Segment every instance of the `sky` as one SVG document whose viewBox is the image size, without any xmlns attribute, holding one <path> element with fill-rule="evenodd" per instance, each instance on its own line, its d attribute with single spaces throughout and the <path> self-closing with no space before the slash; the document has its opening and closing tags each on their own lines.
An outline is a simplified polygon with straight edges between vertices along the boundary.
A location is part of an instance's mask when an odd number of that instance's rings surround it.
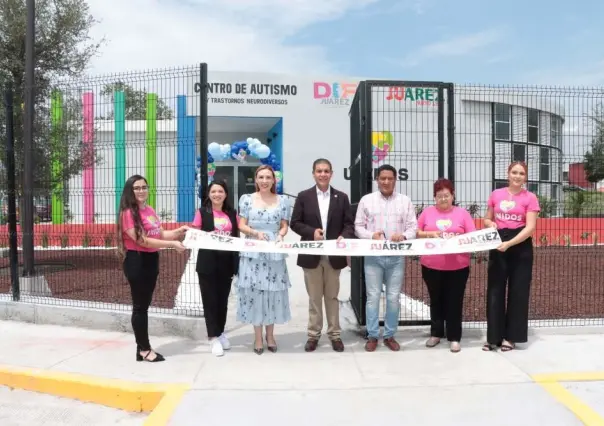
<svg viewBox="0 0 604 426">
<path fill-rule="evenodd" d="M 555 2 L 542 0 L 497 2 L 473 0 L 129 0 L 88 0 L 91 13 L 100 22 L 94 26 L 91 36 L 95 39 L 106 38 L 99 56 L 92 61 L 89 74 L 101 74 L 134 70 L 164 68 L 207 62 L 212 69 L 219 71 L 253 71 L 313 75 L 327 74 L 357 77 L 507 85 L 528 85 L 585 86 L 604 85 L 604 28 L 600 20 L 604 13 L 604 1 L 580 0 L 555 6 Z"/>
<path fill-rule="evenodd" d="M 338 76 L 356 78 L 433 81 L 521 88 L 538 85 L 539 90 L 525 93 L 546 95 L 565 105 L 565 155 L 570 158 L 581 158 L 593 134 L 585 115 L 604 97 L 604 28 L 600 20 L 604 15 L 604 2 L 600 0 L 579 0 L 569 3 L 535 0 L 481 1 L 477 0 L 130 0 L 87 0 L 93 17 L 99 21 L 89 34 L 95 40 L 105 39 L 98 56 L 91 61 L 88 73 L 94 75 L 190 66 L 206 61 L 210 71 L 271 72 L 313 77 Z"/>
</svg>

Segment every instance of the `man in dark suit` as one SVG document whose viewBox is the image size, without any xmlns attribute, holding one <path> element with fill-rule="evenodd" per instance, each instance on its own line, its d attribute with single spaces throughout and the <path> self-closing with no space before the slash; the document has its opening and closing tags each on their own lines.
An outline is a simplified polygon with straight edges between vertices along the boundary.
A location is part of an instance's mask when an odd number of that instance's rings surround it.
<svg viewBox="0 0 604 426">
<path fill-rule="evenodd" d="M 320 158 L 313 163 L 313 175 L 316 185 L 299 193 L 295 202 L 290 223 L 291 229 L 300 236 L 302 241 L 327 240 L 346 238 L 355 238 L 354 223 L 348 196 L 329 185 L 333 174 L 332 165 L 328 160 Z M 339 321 L 339 304 L 338 297 L 340 285 L 340 272 L 347 264 L 347 258 L 343 256 L 321 256 L 299 254 L 297 265 L 303 268 L 306 286 L 309 297 L 309 309 L 308 340 L 305 346 L 305 351 L 310 352 L 316 350 L 323 326 L 323 300 L 324 300 L 328 326 L 327 333 L 334 350 L 341 353 L 345 348 L 340 336 L 341 332 Z"/>
</svg>

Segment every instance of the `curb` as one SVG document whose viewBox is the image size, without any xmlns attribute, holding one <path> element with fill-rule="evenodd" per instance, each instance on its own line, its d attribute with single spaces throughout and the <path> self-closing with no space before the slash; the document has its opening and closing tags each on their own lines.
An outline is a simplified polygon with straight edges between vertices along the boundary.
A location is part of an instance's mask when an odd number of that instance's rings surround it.
<svg viewBox="0 0 604 426">
<path fill-rule="evenodd" d="M 0 366 L 0 385 L 15 389 L 25 390 L 78 400 L 84 402 L 93 403 L 125 411 L 149 413 L 144 423 L 145 426 L 162 426 L 167 424 L 185 392 L 189 389 L 189 386 L 180 384 L 149 384 L 137 382 L 131 382 L 115 379 L 107 379 L 77 374 L 35 369 L 21 369 L 4 366 Z"/>
</svg>

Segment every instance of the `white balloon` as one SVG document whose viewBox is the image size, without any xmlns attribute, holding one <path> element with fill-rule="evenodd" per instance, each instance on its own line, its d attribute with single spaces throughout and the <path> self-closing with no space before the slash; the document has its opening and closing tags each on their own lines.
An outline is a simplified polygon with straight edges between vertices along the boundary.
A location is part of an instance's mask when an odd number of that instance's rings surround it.
<svg viewBox="0 0 604 426">
<path fill-rule="evenodd" d="M 208 145 L 208 152 L 213 157 L 218 158 L 216 157 L 220 157 L 221 153 L 221 146 L 217 143 L 215 142 L 213 142 Z"/>
<path fill-rule="evenodd" d="M 264 145 L 260 145 L 260 146 L 256 148 L 255 153 L 256 156 L 261 159 L 267 158 L 270 154 L 270 149 L 268 146 Z"/>
<path fill-rule="evenodd" d="M 248 144 L 248 145 L 253 142 L 253 138 L 249 137 L 246 139 L 246 141 Z"/>
</svg>

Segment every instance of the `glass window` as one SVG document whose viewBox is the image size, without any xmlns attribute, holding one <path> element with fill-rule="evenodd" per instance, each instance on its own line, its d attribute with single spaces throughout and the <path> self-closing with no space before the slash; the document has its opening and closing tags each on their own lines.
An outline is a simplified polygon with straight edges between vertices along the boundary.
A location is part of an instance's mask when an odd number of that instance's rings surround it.
<svg viewBox="0 0 604 426">
<path fill-rule="evenodd" d="M 550 143 L 552 147 L 558 148 L 562 148 L 562 140 L 561 142 L 562 134 L 562 122 L 561 118 L 556 116 L 552 114 L 550 120 L 550 131 L 551 139 Z"/>
<path fill-rule="evenodd" d="M 539 143 L 539 111 L 530 109 L 528 111 L 528 142 L 533 143 Z"/>
<path fill-rule="evenodd" d="M 561 185 L 553 185 L 552 188 L 552 200 L 556 201 L 559 200 L 560 186 Z"/>
<path fill-rule="evenodd" d="M 521 161 L 526 162 L 526 145 L 516 144 L 513 145 L 513 150 L 512 154 L 513 156 L 512 161 Z"/>
<path fill-rule="evenodd" d="M 495 104 L 494 110 L 495 132 L 495 140 L 511 140 L 511 108 L 509 105 L 501 104 Z"/>
<path fill-rule="evenodd" d="M 550 174 L 550 149 L 542 147 L 540 150 L 540 181 L 548 181 L 551 179 Z"/>
<path fill-rule="evenodd" d="M 496 140 L 508 140 L 508 142 L 511 138 L 510 131 L 510 124 L 508 123 L 500 122 L 496 122 L 495 125 L 495 129 L 496 133 L 495 136 Z"/>
<path fill-rule="evenodd" d="M 495 121 L 505 122 L 509 123 L 511 121 L 510 118 L 510 106 L 505 104 L 495 104 Z"/>
<path fill-rule="evenodd" d="M 529 109 L 528 112 L 528 124 L 529 126 L 538 127 L 539 125 L 539 110 Z"/>
<path fill-rule="evenodd" d="M 539 183 L 529 182 L 527 187 L 528 191 L 529 191 L 537 195 L 538 195 L 539 189 Z"/>
</svg>

